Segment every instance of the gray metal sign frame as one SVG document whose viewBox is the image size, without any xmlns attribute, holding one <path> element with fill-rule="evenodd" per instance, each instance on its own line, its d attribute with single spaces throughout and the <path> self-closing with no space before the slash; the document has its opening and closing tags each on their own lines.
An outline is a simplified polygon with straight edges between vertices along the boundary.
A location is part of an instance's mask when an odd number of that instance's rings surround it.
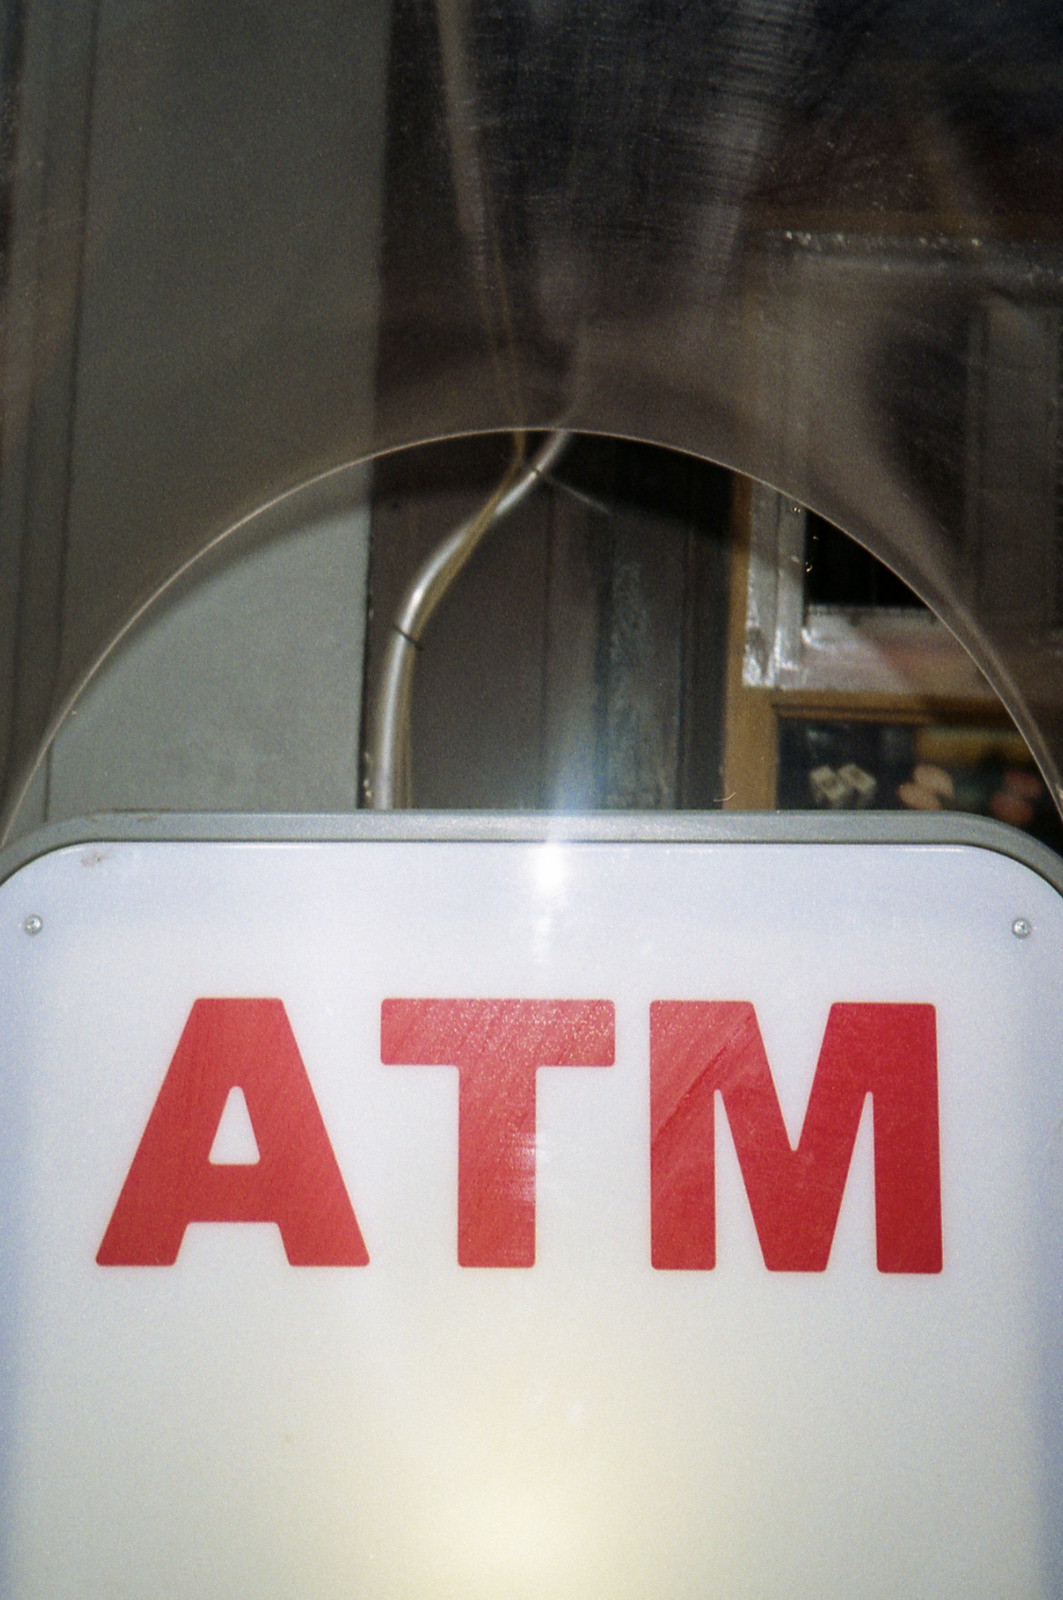
<svg viewBox="0 0 1063 1600">
<path fill-rule="evenodd" d="M 682 843 L 867 845 L 978 848 L 1015 860 L 1040 876 L 1063 897 L 1063 858 L 1020 831 L 988 819 L 961 814 L 890 813 L 540 813 L 361 811 L 345 814 L 105 813 L 47 826 L 19 839 L 0 853 L 0 884 L 35 859 L 64 848 L 100 843 L 483 842 L 539 842 L 677 844 Z"/>
</svg>

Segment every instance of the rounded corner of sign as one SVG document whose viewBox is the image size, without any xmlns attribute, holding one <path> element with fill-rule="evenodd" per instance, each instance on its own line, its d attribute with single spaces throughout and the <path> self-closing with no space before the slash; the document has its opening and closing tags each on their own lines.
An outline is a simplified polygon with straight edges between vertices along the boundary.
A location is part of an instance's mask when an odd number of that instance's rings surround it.
<svg viewBox="0 0 1063 1600">
<path fill-rule="evenodd" d="M 83 847 L 93 841 L 84 824 L 56 823 L 36 828 L 6 845 L 0 852 L 0 888 L 5 888 L 38 862 L 72 848 Z"/>
<path fill-rule="evenodd" d="M 1009 860 L 1033 873 L 1063 897 L 1063 858 L 1049 846 L 1021 830 L 991 818 L 954 814 L 940 818 L 941 838 L 936 842 L 981 850 Z"/>
</svg>

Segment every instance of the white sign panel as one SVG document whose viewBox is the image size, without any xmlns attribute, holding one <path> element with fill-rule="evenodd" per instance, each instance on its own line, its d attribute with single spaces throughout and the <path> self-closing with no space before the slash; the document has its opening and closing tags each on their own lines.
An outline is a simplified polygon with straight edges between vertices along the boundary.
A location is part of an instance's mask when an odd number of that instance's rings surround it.
<svg viewBox="0 0 1063 1600">
<path fill-rule="evenodd" d="M 25 866 L 0 889 L 2 1000 L 2 1592 L 14 1600 L 480 1600 L 615 1600 L 1044 1597 L 1063 1591 L 1063 1318 L 1063 901 L 1045 880 L 1013 860 L 973 847 L 628 842 L 365 842 L 123 843 L 68 847 Z"/>
</svg>

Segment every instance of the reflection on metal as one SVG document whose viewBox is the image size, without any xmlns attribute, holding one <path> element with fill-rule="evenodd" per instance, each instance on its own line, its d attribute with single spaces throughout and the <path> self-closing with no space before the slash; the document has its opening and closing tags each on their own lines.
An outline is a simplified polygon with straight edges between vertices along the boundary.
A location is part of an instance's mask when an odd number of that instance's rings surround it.
<svg viewBox="0 0 1063 1600">
<path fill-rule="evenodd" d="M 754 486 L 742 680 L 745 687 L 787 691 L 839 691 L 851 694 L 912 695 L 992 706 L 996 698 L 969 655 L 938 619 L 926 611 L 806 605 L 806 510 L 762 484 Z"/>
<path fill-rule="evenodd" d="M 831 690 L 853 694 L 908 695 L 996 707 L 999 703 L 972 660 L 943 625 L 928 613 L 895 611 L 843 612 L 824 607 L 809 607 L 802 630 L 799 659 L 792 671 L 779 679 L 778 688 L 808 691 Z"/>
<path fill-rule="evenodd" d="M 559 460 L 570 436 L 560 429 L 549 436 L 524 472 L 519 474 L 524 444 L 520 435 L 512 464 L 496 490 L 476 515 L 456 528 L 434 551 L 410 583 L 393 622 L 372 717 L 368 751 L 365 796 L 368 807 L 384 810 L 406 807 L 411 801 L 410 744 L 410 717 L 416 649 L 433 613 L 490 528 L 513 511 Z"/>
<path fill-rule="evenodd" d="M 800 665 L 804 611 L 804 578 L 806 515 L 803 507 L 758 483 L 753 491 L 745 653 L 742 680 L 747 687 L 773 687 Z"/>
</svg>

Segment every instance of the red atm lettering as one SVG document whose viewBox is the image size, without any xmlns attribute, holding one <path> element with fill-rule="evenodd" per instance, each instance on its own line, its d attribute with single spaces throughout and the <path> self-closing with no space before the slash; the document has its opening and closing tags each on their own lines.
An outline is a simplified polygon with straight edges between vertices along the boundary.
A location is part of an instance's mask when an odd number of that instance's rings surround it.
<svg viewBox="0 0 1063 1600">
<path fill-rule="evenodd" d="M 542 1066 L 611 1066 L 614 1061 L 614 1005 L 606 1001 L 555 1001 L 387 999 L 381 1011 L 381 1060 L 388 1065 L 450 1065 L 459 1071 L 458 1261 L 467 1267 L 527 1267 L 535 1264 L 535 1225 L 536 1070 Z"/>
<path fill-rule="evenodd" d="M 182 1034 L 96 1258 L 100 1265 L 170 1265 L 176 1260 L 187 1224 L 194 1222 L 275 1222 L 291 1265 L 360 1266 L 369 1262 L 366 1249 L 282 1001 L 275 999 L 197 999 Z M 214 1164 L 209 1156 L 229 1092 L 236 1085 L 243 1091 L 260 1156 L 251 1164 Z"/>
<path fill-rule="evenodd" d="M 871 1093 L 873 1108 L 877 1264 L 882 1273 L 938 1273 L 942 1256 L 935 1011 L 927 1004 L 836 1004 L 831 1008 L 798 1147 L 790 1147 L 753 1006 L 747 1002 L 658 1002 L 651 1006 L 651 1162 L 653 1266 L 668 1269 L 712 1269 L 715 1264 L 714 1106 L 719 1091 L 728 1120 L 766 1266 L 776 1271 L 822 1271 L 827 1265 L 864 1100 Z"/>
</svg>

